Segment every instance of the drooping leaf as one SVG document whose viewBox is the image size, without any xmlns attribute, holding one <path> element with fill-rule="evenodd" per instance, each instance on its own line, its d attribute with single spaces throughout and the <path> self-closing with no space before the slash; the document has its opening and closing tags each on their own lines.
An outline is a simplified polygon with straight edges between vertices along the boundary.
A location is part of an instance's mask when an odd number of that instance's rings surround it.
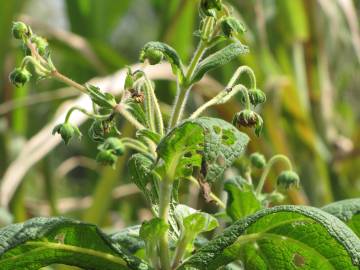
<svg viewBox="0 0 360 270">
<path fill-rule="evenodd" d="M 159 190 L 156 177 L 152 171 L 153 163 L 151 159 L 143 154 L 138 153 L 133 155 L 130 159 L 128 163 L 131 181 L 137 185 L 137 186 L 142 192 L 151 205 L 154 206 L 158 205 L 159 201 L 159 195 L 158 190 Z"/>
<path fill-rule="evenodd" d="M 183 270 L 192 267 L 200 270 L 204 269 L 208 270 L 217 269 L 237 260 L 241 260 L 245 269 L 271 269 L 284 270 L 295 269 L 350 270 L 360 269 L 360 240 L 345 224 L 335 217 L 319 209 L 303 206 L 279 206 L 262 210 L 253 215 L 235 223 L 201 249 L 195 254 L 187 259 L 179 269 Z"/>
<path fill-rule="evenodd" d="M 87 224 L 64 218 L 35 218 L 21 224 L 10 225 L 0 230 L 0 269 L 5 270 L 21 270 L 19 269 L 34 270 L 52 264 L 57 263 L 71 265 L 81 267 L 85 269 L 119 270 L 124 269 L 151 269 L 146 263 L 132 255 L 118 243 L 114 242 L 94 225 Z"/>
<path fill-rule="evenodd" d="M 224 170 L 230 166 L 236 158 L 238 158 L 244 151 L 249 140 L 248 136 L 242 133 L 229 123 L 220 119 L 205 117 L 185 121 L 169 132 L 167 136 L 163 138 L 158 147 L 157 151 L 160 159 L 159 164 L 162 171 L 159 173 L 166 174 L 174 179 L 192 175 L 195 167 L 199 170 L 203 181 L 212 183 L 223 174 Z"/>
<path fill-rule="evenodd" d="M 242 54 L 244 54 L 248 53 L 248 47 L 238 42 L 235 42 L 218 51 L 213 54 L 212 54 L 200 62 L 197 68 L 194 73 L 193 77 L 191 78 L 191 82 L 194 83 L 200 80 L 205 74 L 206 73 L 213 69 L 217 68 L 229 62 L 238 56 Z"/>
<path fill-rule="evenodd" d="M 321 209 L 335 216 L 344 222 L 360 237 L 360 198 L 355 198 L 357 199 L 349 199 L 335 202 L 325 206 Z"/>
<path fill-rule="evenodd" d="M 261 203 L 257 198 L 254 190 L 252 185 L 247 181 L 241 177 L 237 176 L 225 182 L 224 188 L 228 195 L 226 211 L 229 216 L 235 221 L 243 218 L 252 214 L 253 214 L 262 208 Z"/>
<path fill-rule="evenodd" d="M 182 63 L 180 58 L 176 51 L 170 46 L 162 42 L 152 41 L 147 43 L 146 43 L 142 50 L 141 49 L 140 57 L 140 61 L 144 61 L 148 53 L 155 52 L 159 52 L 163 54 L 166 58 L 166 60 L 170 63 L 172 67 L 173 73 L 179 77 L 180 81 L 184 80 L 184 75 L 182 67 Z"/>
</svg>

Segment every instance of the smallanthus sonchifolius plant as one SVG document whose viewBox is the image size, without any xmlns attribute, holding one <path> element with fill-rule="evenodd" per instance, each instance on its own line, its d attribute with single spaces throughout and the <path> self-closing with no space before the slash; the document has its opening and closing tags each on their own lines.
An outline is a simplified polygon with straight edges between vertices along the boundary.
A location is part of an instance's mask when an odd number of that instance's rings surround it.
<svg viewBox="0 0 360 270">
<path fill-rule="evenodd" d="M 146 198 L 153 214 L 153 219 L 111 235 L 106 235 L 95 226 L 65 218 L 36 218 L 22 224 L 11 225 L 0 230 L 0 270 L 26 269 L 31 270 L 58 263 L 77 266 L 86 269 L 112 270 L 129 269 L 182 269 L 322 269 L 360 269 L 360 199 L 337 202 L 320 209 L 311 207 L 287 205 L 268 207 L 284 198 L 282 191 L 299 186 L 299 179 L 287 157 L 277 154 L 267 161 L 263 155 L 255 152 L 249 156 L 249 165 L 244 174 L 225 181 L 224 188 L 228 195 L 226 206 L 211 190 L 212 183 L 219 180 L 236 159 L 244 154 L 249 139 L 247 135 L 239 131 L 239 127 L 251 128 L 259 137 L 263 124 L 262 117 L 253 109 L 267 100 L 265 94 L 257 88 L 255 75 L 249 67 L 242 66 L 238 68 L 224 89 L 186 118 L 182 116 L 191 87 L 208 72 L 225 64 L 242 54 L 248 53 L 248 48 L 238 40 L 245 27 L 231 14 L 231 10 L 220 0 L 201 0 L 200 7 L 201 24 L 196 34 L 200 40 L 191 62 L 185 67 L 174 49 L 162 42 L 148 42 L 140 52 L 140 61 L 152 65 L 165 61 L 169 62 L 177 80 L 178 91 L 169 120 L 165 124 L 154 89 L 154 85 L 142 70 L 128 70 L 122 95 L 118 101 L 114 96 L 90 84 L 82 85 L 61 74 L 52 62 L 48 42 L 32 32 L 29 26 L 21 22 L 15 22 L 13 26 L 13 36 L 21 41 L 26 55 L 19 67 L 10 74 L 10 80 L 17 87 L 28 82 L 32 76 L 57 79 L 88 95 L 94 104 L 92 110 L 76 107 L 70 109 L 63 122 L 54 128 L 53 133 L 60 135 L 66 144 L 74 137 L 81 137 L 81 131 L 71 123 L 71 113 L 77 110 L 87 115 L 93 122 L 87 134 L 98 144 L 97 162 L 114 167 L 117 159 L 128 148 L 137 152 L 128 160 L 130 177 Z M 205 200 L 215 202 L 222 210 L 219 214 L 213 215 L 193 209 L 178 201 L 178 186 L 185 181 L 190 181 L 201 187 Z M 232 124 L 220 119 L 201 116 L 211 106 L 225 103 L 235 95 L 239 96 L 244 108 L 234 116 Z M 272 166 L 277 162 L 283 162 L 287 169 L 278 176 L 274 191 L 264 194 L 263 187 Z M 136 138 L 123 137 L 117 128 L 116 122 L 121 116 L 137 128 Z M 220 222 L 222 227 L 211 241 L 200 234 L 217 228 Z M 241 74 L 246 74 L 250 80 L 250 88 L 238 82 Z M 251 170 L 263 170 L 260 179 L 254 179 Z"/>
</svg>

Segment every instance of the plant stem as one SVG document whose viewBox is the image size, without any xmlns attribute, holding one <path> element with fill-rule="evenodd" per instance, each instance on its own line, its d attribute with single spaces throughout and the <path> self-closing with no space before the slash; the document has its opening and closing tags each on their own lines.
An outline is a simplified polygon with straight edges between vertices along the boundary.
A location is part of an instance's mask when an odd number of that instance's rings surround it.
<svg viewBox="0 0 360 270">
<path fill-rule="evenodd" d="M 87 90 L 86 87 L 76 82 L 62 74 L 58 71 L 57 70 L 53 70 L 50 74 L 51 76 L 60 81 L 68 85 L 73 87 L 86 94 L 87 94 Z"/>
<path fill-rule="evenodd" d="M 145 87 L 148 87 L 148 89 L 150 96 L 151 96 L 154 107 L 154 114 L 156 122 L 156 130 L 162 137 L 164 134 L 164 125 L 162 115 L 160 108 L 159 103 L 156 97 L 154 90 L 154 88 L 150 80 L 145 76 Z"/>
<path fill-rule="evenodd" d="M 164 222 L 168 224 L 168 215 L 170 206 L 171 194 L 172 185 L 165 179 L 164 178 L 161 182 L 160 197 L 159 214 L 159 218 L 160 218 L 164 220 Z M 159 244 L 160 254 L 159 254 L 162 270 L 169 270 L 171 269 L 170 258 L 169 248 L 168 231 L 165 231 L 161 238 L 160 237 Z"/>
<path fill-rule="evenodd" d="M 138 129 L 145 129 L 145 127 L 133 117 L 133 115 L 127 111 L 124 107 L 124 104 L 119 103 L 114 109 L 114 111 L 119 113 L 126 118 L 127 122 L 128 121 Z"/>
<path fill-rule="evenodd" d="M 185 82 L 181 85 L 178 84 L 178 90 L 177 95 L 175 101 L 174 108 L 171 117 L 169 125 L 169 129 L 174 127 L 181 119 L 185 105 L 187 100 L 188 94 L 191 89 L 192 85 L 188 85 L 194 72 L 196 67 L 207 48 L 207 43 L 201 40 L 198 45 L 197 49 L 190 63 L 189 68 L 185 76 Z"/>
<path fill-rule="evenodd" d="M 184 235 L 181 235 L 181 236 L 176 248 L 175 254 L 172 265 L 172 269 L 176 269 L 176 267 L 180 264 L 183 257 L 186 251 L 186 248 L 189 242 L 190 242 L 190 238 L 189 240 L 184 233 Z"/>
<path fill-rule="evenodd" d="M 112 114 L 104 115 L 100 115 L 91 113 L 80 107 L 76 106 L 74 106 L 68 111 L 65 118 L 65 122 L 68 122 L 71 115 L 73 111 L 77 110 L 90 117 L 93 118 L 100 120 L 104 120 L 108 118 Z"/>
<path fill-rule="evenodd" d="M 267 177 L 272 167 L 276 162 L 281 161 L 285 163 L 289 170 L 292 170 L 292 165 L 289 159 L 284 155 L 279 154 L 274 156 L 268 161 L 268 162 L 261 176 L 260 180 L 256 189 L 256 194 L 257 196 L 260 195 L 264 185 Z"/>
<path fill-rule="evenodd" d="M 239 77 L 244 73 L 245 73 L 249 76 L 250 80 L 250 89 L 256 89 L 256 77 L 253 71 L 250 67 L 246 66 L 240 66 L 235 72 L 233 76 L 231 78 L 226 88 L 230 88 L 234 86 Z"/>
</svg>

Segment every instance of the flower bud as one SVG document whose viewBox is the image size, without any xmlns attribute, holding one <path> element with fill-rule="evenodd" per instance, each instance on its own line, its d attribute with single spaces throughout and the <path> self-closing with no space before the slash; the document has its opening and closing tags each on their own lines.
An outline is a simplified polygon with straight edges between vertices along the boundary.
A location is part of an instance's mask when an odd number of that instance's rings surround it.
<svg viewBox="0 0 360 270">
<path fill-rule="evenodd" d="M 250 156 L 250 161 L 253 166 L 260 169 L 264 168 L 266 165 L 266 160 L 264 156 L 264 155 L 261 154 L 256 152 L 257 153 L 252 153 Z"/>
<path fill-rule="evenodd" d="M 222 9 L 222 5 L 221 0 L 201 0 L 200 5 L 200 11 L 206 15 L 207 16 L 215 17 L 216 15 L 216 11 L 220 11 Z"/>
<path fill-rule="evenodd" d="M 255 128 L 255 133 L 258 137 L 259 136 L 262 130 L 263 126 L 263 121 L 260 115 L 259 115 L 255 112 L 248 109 L 245 109 L 235 114 L 235 115 L 232 122 L 234 126 L 238 128 L 242 127 Z"/>
<path fill-rule="evenodd" d="M 253 106 L 257 106 L 259 104 L 266 102 L 266 96 L 264 92 L 258 89 L 252 89 L 248 91 L 249 95 L 249 97 L 250 101 Z"/>
<path fill-rule="evenodd" d="M 102 150 L 97 154 L 96 159 L 97 162 L 103 165 L 107 165 L 114 166 L 117 160 L 117 156 L 114 154 L 113 154 L 111 150 Z"/>
<path fill-rule="evenodd" d="M 42 37 L 35 35 L 34 35 L 30 38 L 30 42 L 35 45 L 35 47 L 40 56 L 46 56 L 49 52 L 49 45 L 47 41 L 47 40 Z M 24 43 L 24 47 L 25 55 L 31 55 L 31 51 Z"/>
<path fill-rule="evenodd" d="M 75 126 L 69 123 L 65 122 L 65 123 L 55 126 L 52 132 L 53 136 L 56 133 L 60 134 L 62 138 L 66 145 L 68 144 L 71 139 L 75 136 L 81 138 L 82 135 L 79 129 Z"/>
<path fill-rule="evenodd" d="M 298 175 L 294 172 L 290 170 L 286 170 L 288 171 L 283 171 L 277 178 L 277 187 L 281 189 L 287 190 L 290 188 L 294 187 L 298 188 L 299 186 L 300 180 Z"/>
<path fill-rule="evenodd" d="M 28 38 L 32 35 L 31 30 L 25 23 L 21 22 L 13 22 L 12 30 L 12 34 L 15 39 L 23 39 Z"/>
<path fill-rule="evenodd" d="M 16 68 L 10 73 L 9 78 L 10 82 L 17 87 L 20 87 L 27 83 L 30 80 L 31 74 L 26 68 Z"/>
<path fill-rule="evenodd" d="M 125 147 L 122 141 L 119 139 L 115 137 L 110 137 L 106 139 L 104 143 L 99 146 L 98 149 L 102 151 L 110 151 L 117 156 L 119 156 L 123 155 L 125 151 Z"/>
<path fill-rule="evenodd" d="M 266 199 L 271 202 L 280 203 L 285 199 L 285 197 L 282 193 L 275 191 L 274 191 L 271 193 L 266 195 Z"/>
<path fill-rule="evenodd" d="M 245 28 L 238 20 L 233 17 L 229 17 L 231 16 L 227 17 L 221 21 L 221 28 L 222 32 L 225 36 L 230 38 L 239 34 L 241 34 L 245 32 Z"/>
<path fill-rule="evenodd" d="M 161 51 L 153 48 L 148 48 L 147 50 L 143 51 L 140 57 L 142 61 L 146 59 L 148 60 L 151 65 L 155 65 L 159 63 L 163 60 L 164 55 L 163 54 Z"/>
</svg>

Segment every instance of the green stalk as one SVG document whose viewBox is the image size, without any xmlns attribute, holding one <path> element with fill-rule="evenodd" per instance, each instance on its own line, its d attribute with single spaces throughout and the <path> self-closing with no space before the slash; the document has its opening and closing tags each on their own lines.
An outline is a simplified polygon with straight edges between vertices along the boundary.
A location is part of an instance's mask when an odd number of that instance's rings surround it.
<svg viewBox="0 0 360 270">
<path fill-rule="evenodd" d="M 99 120 L 105 120 L 110 117 L 111 114 L 105 115 L 100 115 L 91 113 L 80 107 L 76 106 L 74 106 L 68 111 L 65 118 L 65 122 L 68 122 L 70 117 L 72 113 L 72 112 L 76 111 L 76 110 L 81 112 L 91 118 Z"/>
<path fill-rule="evenodd" d="M 181 236 L 176 249 L 175 254 L 172 265 L 172 269 L 176 269 L 176 268 L 180 263 L 186 251 L 186 248 L 189 242 L 191 242 L 191 239 L 185 234 Z"/>
<path fill-rule="evenodd" d="M 272 167 L 276 162 L 281 161 L 285 163 L 289 170 L 292 170 L 292 165 L 290 161 L 286 156 L 279 154 L 274 156 L 268 161 L 268 162 L 261 176 L 260 180 L 256 189 L 256 194 L 257 196 L 260 195 L 264 185 L 267 177 Z"/>
</svg>

